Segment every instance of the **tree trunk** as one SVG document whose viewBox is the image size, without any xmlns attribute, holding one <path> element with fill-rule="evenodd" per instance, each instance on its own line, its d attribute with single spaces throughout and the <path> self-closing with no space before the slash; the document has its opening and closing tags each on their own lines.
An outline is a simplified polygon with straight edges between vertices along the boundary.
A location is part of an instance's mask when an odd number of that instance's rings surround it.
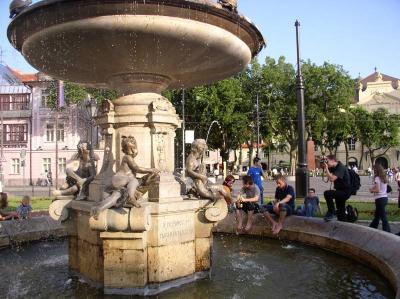
<svg viewBox="0 0 400 299">
<path fill-rule="evenodd" d="M 345 148 L 345 157 L 346 165 L 348 165 L 349 161 L 348 162 L 349 158 L 349 155 L 348 146 L 347 142 L 344 142 Z"/>
<path fill-rule="evenodd" d="M 242 148 L 242 144 L 240 144 L 239 155 L 239 161 L 238 163 L 241 168 L 242 165 L 243 153 Z"/>
<path fill-rule="evenodd" d="M 371 169 L 374 164 L 375 159 L 374 152 L 374 151 L 369 150 L 371 165 Z"/>
<path fill-rule="evenodd" d="M 361 144 L 361 153 L 358 167 L 361 171 L 363 169 L 363 165 L 364 153 L 364 144 Z"/>
<path fill-rule="evenodd" d="M 296 168 L 297 156 L 297 152 L 296 147 L 292 147 L 291 145 L 290 152 L 290 173 L 291 175 L 295 175 Z"/>
</svg>

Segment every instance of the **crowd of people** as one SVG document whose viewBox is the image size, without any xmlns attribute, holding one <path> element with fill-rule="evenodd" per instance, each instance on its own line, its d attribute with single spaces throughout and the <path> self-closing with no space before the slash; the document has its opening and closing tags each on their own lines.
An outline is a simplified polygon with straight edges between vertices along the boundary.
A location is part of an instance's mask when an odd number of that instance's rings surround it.
<svg viewBox="0 0 400 299">
<path fill-rule="evenodd" d="M 243 231 L 249 231 L 252 227 L 255 213 L 262 213 L 266 221 L 270 223 L 273 234 L 277 235 L 282 229 L 286 218 L 292 215 L 296 215 L 310 217 L 314 217 L 318 211 L 322 215 L 320 200 L 314 188 L 309 188 L 307 196 L 304 199 L 302 205 L 296 208 L 295 203 L 296 195 L 293 187 L 288 184 L 284 176 L 278 173 L 274 177 L 276 184 L 275 197 L 265 205 L 263 193 L 264 191 L 262 182 L 267 176 L 261 166 L 260 159 L 256 157 L 252 166 L 242 180 L 242 187 L 238 193 L 234 204 L 237 221 L 237 227 L 236 229 L 237 235 Z M 332 183 L 333 187 L 323 193 L 327 208 L 324 218 L 326 222 L 332 221 L 335 217 L 339 221 L 350 221 L 349 206 L 346 207 L 347 200 L 358 190 L 359 186 L 354 186 L 353 172 L 357 173 L 359 169 L 347 167 L 333 155 L 329 155 L 321 160 L 320 166 L 327 181 Z M 375 208 L 374 217 L 369 226 L 372 228 L 378 228 L 379 222 L 382 221 L 382 229 L 387 232 L 391 232 L 386 213 L 386 206 L 388 202 L 388 194 L 390 187 L 390 174 L 379 164 L 375 164 L 371 170 L 373 173 L 373 185 L 369 190 L 372 195 L 375 202 Z M 393 175 L 397 180 L 400 192 L 400 171 Z M 229 185 L 231 189 L 235 179 L 230 175 Z M 248 214 L 247 221 L 243 226 L 244 213 Z"/>
</svg>

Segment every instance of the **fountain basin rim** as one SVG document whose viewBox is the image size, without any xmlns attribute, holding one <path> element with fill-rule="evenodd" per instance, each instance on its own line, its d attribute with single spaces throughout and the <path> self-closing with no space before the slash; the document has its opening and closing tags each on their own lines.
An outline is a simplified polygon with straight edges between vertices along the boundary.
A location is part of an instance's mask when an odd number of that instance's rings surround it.
<svg viewBox="0 0 400 299">
<path fill-rule="evenodd" d="M 203 11 L 230 20 L 236 20 L 244 29 L 253 31 L 257 38 L 258 46 L 256 49 L 252 49 L 252 56 L 255 57 L 267 44 L 265 39 L 256 25 L 248 18 L 243 15 L 234 13 L 222 8 L 221 5 L 211 2 L 205 3 L 193 2 L 189 0 L 166 0 L 162 1 L 158 0 L 136 0 L 136 4 L 159 4 L 161 1 L 163 6 L 173 6 L 182 8 L 186 7 L 194 10 Z M 12 19 L 7 29 L 7 36 L 9 41 L 19 52 L 22 48 L 14 45 L 11 36 L 12 27 L 20 20 L 39 9 L 39 10 L 56 4 L 72 2 L 83 2 L 87 5 L 91 3 L 117 3 L 115 2 L 127 3 L 123 0 L 51 0 L 42 0 L 30 6 L 24 10 L 18 15 Z"/>
<path fill-rule="evenodd" d="M 389 281 L 396 293 L 396 299 L 400 299 L 400 250 L 400 237 L 392 234 L 375 229 L 359 225 L 334 221 L 327 223 L 321 219 L 293 216 L 289 216 L 285 222 L 284 228 L 280 234 L 280 239 L 295 241 L 308 245 L 317 247 L 352 259 L 366 265 L 379 273 Z M 266 220 L 259 214 L 254 217 L 254 224 L 248 235 L 259 236 L 264 236 L 270 238 L 276 238 L 276 236 L 272 235 L 270 226 L 266 224 Z M 235 233 L 236 223 L 233 212 L 222 221 L 217 224 L 213 231 L 215 233 Z"/>
</svg>

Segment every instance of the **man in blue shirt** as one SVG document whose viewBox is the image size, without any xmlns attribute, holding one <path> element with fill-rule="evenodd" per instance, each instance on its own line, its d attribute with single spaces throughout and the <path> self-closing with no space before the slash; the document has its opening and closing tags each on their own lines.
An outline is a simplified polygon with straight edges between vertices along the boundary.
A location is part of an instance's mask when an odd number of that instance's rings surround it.
<svg viewBox="0 0 400 299">
<path fill-rule="evenodd" d="M 288 185 L 285 179 L 282 175 L 277 175 L 276 179 L 275 179 L 277 187 L 276 189 L 274 202 L 270 202 L 269 204 L 263 206 L 264 215 L 271 224 L 273 234 L 276 235 L 280 232 L 283 227 L 284 222 L 286 217 L 292 215 L 295 210 L 295 194 L 294 190 L 292 186 Z M 279 216 L 278 223 L 272 218 L 271 213 Z"/>
<path fill-rule="evenodd" d="M 261 162 L 260 158 L 256 157 L 253 160 L 253 165 L 248 171 L 247 175 L 251 176 L 252 179 L 255 185 L 257 185 L 260 190 L 259 205 L 263 204 L 263 189 L 262 176 L 264 179 L 264 173 L 260 162 Z"/>
</svg>

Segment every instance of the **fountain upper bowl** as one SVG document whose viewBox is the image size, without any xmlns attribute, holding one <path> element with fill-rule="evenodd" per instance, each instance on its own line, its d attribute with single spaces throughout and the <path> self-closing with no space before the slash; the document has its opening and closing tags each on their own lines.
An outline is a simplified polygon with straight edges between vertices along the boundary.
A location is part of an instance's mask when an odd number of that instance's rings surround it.
<svg viewBox="0 0 400 299">
<path fill-rule="evenodd" d="M 244 69 L 253 57 L 259 53 L 264 45 L 264 40 L 258 29 L 246 18 L 222 8 L 212 1 L 158 0 L 47 0 L 32 5 L 15 18 L 8 27 L 8 37 L 13 46 L 18 50 L 33 67 L 55 78 L 94 87 L 117 88 L 128 84 L 141 82 L 141 91 L 150 91 L 156 89 L 160 91 L 167 89 L 189 87 L 211 83 L 234 75 Z"/>
</svg>

